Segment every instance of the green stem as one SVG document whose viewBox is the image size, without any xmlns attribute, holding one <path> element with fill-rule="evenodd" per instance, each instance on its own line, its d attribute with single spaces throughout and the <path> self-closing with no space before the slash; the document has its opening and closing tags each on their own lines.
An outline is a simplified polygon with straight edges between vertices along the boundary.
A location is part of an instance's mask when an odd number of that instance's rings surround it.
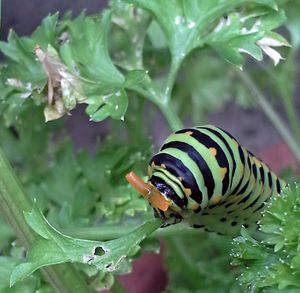
<svg viewBox="0 0 300 293">
<path fill-rule="evenodd" d="M 260 106 L 262 110 L 273 124 L 277 130 L 280 135 L 285 141 L 290 148 L 298 162 L 300 163 L 300 149 L 298 146 L 298 144 L 288 128 L 285 125 L 285 124 L 273 108 L 259 88 L 256 85 L 251 78 L 246 72 L 242 71 L 237 71 L 238 76 L 243 82 L 250 90 L 253 94 L 257 102 Z"/>
<path fill-rule="evenodd" d="M 26 223 L 24 218 L 23 211 L 30 211 L 31 205 L 28 199 L 24 195 L 24 193 L 14 173 L 12 168 L 8 162 L 2 150 L 0 148 L 0 207 L 1 213 L 14 230 L 21 244 L 27 248 L 33 243 L 36 238 L 35 234 L 31 229 Z"/>
<path fill-rule="evenodd" d="M 11 166 L 7 160 L 1 148 L 0 149 L 0 211 L 6 221 L 11 225 L 15 232 L 17 237 L 22 245 L 27 249 L 40 237 L 27 225 L 23 213 L 31 211 L 31 203 L 26 196 L 22 187 Z M 90 290 L 82 279 L 80 275 L 71 264 L 61 264 L 42 269 L 42 272 L 46 279 L 52 286 L 56 292 L 70 293 L 73 292 L 90 292 Z"/>
<path fill-rule="evenodd" d="M 166 83 L 164 89 L 164 96 L 163 103 L 168 105 L 171 99 L 172 90 L 174 86 L 177 76 L 182 60 L 180 59 L 175 59 L 173 56 L 169 71 Z"/>
<path fill-rule="evenodd" d="M 287 114 L 288 120 L 289 122 L 293 133 L 298 142 L 299 145 L 300 143 L 300 132 L 299 127 L 300 125 L 299 120 L 297 116 L 297 114 L 295 110 L 296 109 L 295 104 L 294 104 L 292 95 L 291 95 L 286 91 L 281 87 L 283 86 L 278 86 L 279 88 L 279 93 L 282 98 L 282 100 L 285 110 Z"/>
<path fill-rule="evenodd" d="M 165 118 L 168 124 L 172 131 L 176 131 L 183 128 L 183 124 L 181 120 L 178 115 L 174 109 L 173 104 L 169 103 L 165 104 L 166 103 L 159 103 L 158 106 Z"/>
<path fill-rule="evenodd" d="M 88 227 L 77 227 L 65 229 L 62 232 L 65 234 L 75 238 L 87 239 L 99 241 L 103 241 L 115 239 L 119 238 L 132 232 L 136 228 L 136 224 L 131 224 L 133 225 L 123 226 L 121 230 L 119 226 Z M 196 229 L 188 228 L 182 225 L 176 225 L 165 228 L 162 228 L 155 231 L 148 236 L 153 238 L 162 237 L 169 237 L 179 235 L 201 235 L 200 231 Z"/>
<path fill-rule="evenodd" d="M 182 62 L 182 59 L 177 59 L 173 56 L 168 75 L 166 83 L 164 89 L 164 94 L 162 99 L 159 99 L 159 103 L 157 104 L 165 118 L 168 123 L 169 127 L 174 131 L 178 130 L 182 128 L 183 128 L 183 124 L 181 120 L 175 110 L 172 103 L 171 102 L 171 97 L 173 88 L 177 77 L 178 71 Z"/>
<path fill-rule="evenodd" d="M 270 78 L 274 86 L 277 90 L 284 106 L 287 116 L 290 125 L 292 130 L 293 134 L 297 140 L 300 145 L 300 136 L 299 125 L 300 125 L 296 110 L 296 109 L 293 97 L 294 91 L 294 85 L 292 90 L 287 89 L 286 84 L 286 80 L 282 80 L 275 72 L 266 67 L 263 63 L 259 62 L 260 67 L 265 71 Z M 287 68 L 293 67 L 292 63 L 296 61 L 295 51 L 292 49 L 287 57 L 287 61 L 283 63 L 282 72 L 288 72 Z M 293 86 L 295 83 L 293 81 Z"/>
<path fill-rule="evenodd" d="M 156 105 L 160 110 L 164 116 L 171 130 L 175 131 L 184 127 L 178 115 L 174 109 L 173 106 L 170 101 L 168 102 L 164 102 L 164 100 L 160 97 L 164 96 L 159 92 L 159 90 L 154 87 L 152 82 L 151 81 L 147 83 L 147 88 L 145 89 L 136 86 L 131 88 L 129 88 L 147 99 Z"/>
<path fill-rule="evenodd" d="M 183 128 L 183 124 L 181 120 L 175 110 L 171 101 L 171 96 L 174 85 L 182 60 L 177 58 L 172 58 L 172 60 L 163 92 L 156 88 L 151 79 L 148 79 L 145 83 L 146 90 L 140 87 L 136 87 L 130 88 L 133 90 L 142 95 L 149 100 L 158 106 L 158 107 L 164 116 L 171 130 L 175 131 Z"/>
</svg>

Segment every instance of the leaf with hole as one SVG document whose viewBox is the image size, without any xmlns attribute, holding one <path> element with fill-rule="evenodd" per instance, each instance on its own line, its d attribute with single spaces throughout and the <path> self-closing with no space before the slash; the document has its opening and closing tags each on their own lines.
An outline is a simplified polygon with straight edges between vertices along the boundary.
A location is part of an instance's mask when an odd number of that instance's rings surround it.
<svg viewBox="0 0 300 293">
<path fill-rule="evenodd" d="M 35 205 L 31 212 L 24 213 L 26 221 L 35 232 L 40 236 L 29 249 L 27 256 L 26 262 L 20 264 L 15 267 L 11 275 L 10 284 L 13 285 L 17 282 L 22 280 L 30 275 L 39 268 L 49 265 L 57 264 L 65 262 L 77 262 L 96 266 L 97 269 L 103 271 L 115 271 L 122 267 L 123 262 L 127 257 L 131 257 L 138 251 L 140 242 L 147 236 L 162 225 L 160 220 L 154 220 L 147 222 L 127 235 L 117 239 L 104 242 L 93 241 L 73 238 L 65 235 L 61 233 L 53 227 L 50 224 L 44 217 Z"/>
</svg>

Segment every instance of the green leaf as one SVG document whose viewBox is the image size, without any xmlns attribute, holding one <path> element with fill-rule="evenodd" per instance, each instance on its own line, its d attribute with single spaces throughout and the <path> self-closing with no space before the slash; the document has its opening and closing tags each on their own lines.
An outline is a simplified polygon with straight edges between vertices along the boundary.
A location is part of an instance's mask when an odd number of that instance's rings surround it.
<svg viewBox="0 0 300 293">
<path fill-rule="evenodd" d="M 43 19 L 41 24 L 32 34 L 31 38 L 25 37 L 18 37 L 16 33 L 11 30 L 8 36 L 8 41 L 6 42 L 0 41 L 0 48 L 2 53 L 14 61 L 24 65 L 25 62 L 28 67 L 27 70 L 24 67 L 23 69 L 32 74 L 36 70 L 34 65 L 39 65 L 34 59 L 33 51 L 36 45 L 47 46 L 55 41 L 58 17 L 58 13 L 50 15 Z"/>
<path fill-rule="evenodd" d="M 227 19 L 222 20 L 212 33 L 207 36 L 206 42 L 220 54 L 227 61 L 238 66 L 242 66 L 244 62 L 244 57 L 242 53 L 248 54 L 260 62 L 263 57 L 263 51 L 273 59 L 273 55 L 268 53 L 270 51 L 270 47 L 275 46 L 287 46 L 288 42 L 284 38 L 273 32 L 271 30 L 283 24 L 285 17 L 283 11 L 271 11 L 263 14 L 253 12 L 249 16 L 241 14 L 228 14 Z M 271 36 L 272 35 L 273 42 L 265 43 L 265 40 Z M 276 36 L 276 45 L 275 42 L 275 34 Z M 279 60 L 275 62 L 277 64 Z"/>
<path fill-rule="evenodd" d="M 148 222 L 138 228 L 129 234 L 120 238 L 111 241 L 101 242 L 72 238 L 61 233 L 50 225 L 48 221 L 43 216 L 36 206 L 35 206 L 31 212 L 25 213 L 25 219 L 32 229 L 41 236 L 30 248 L 27 255 L 27 262 L 17 265 L 12 273 L 10 282 L 11 286 L 27 277 L 40 268 L 44 266 L 66 262 L 77 262 L 96 266 L 98 270 L 111 272 L 117 270 L 121 267 L 124 260 L 129 257 L 139 249 L 139 244 L 144 238 L 155 230 L 161 225 L 160 221 L 156 220 Z"/>
<path fill-rule="evenodd" d="M 33 33 L 31 37 L 36 43 L 36 45 L 45 46 L 45 47 L 52 43 L 56 39 L 57 35 L 57 31 L 53 28 L 57 28 L 58 22 L 59 13 L 56 13 L 52 15 L 49 15 L 42 20 L 41 25 L 37 27 L 37 28 Z"/>
<path fill-rule="evenodd" d="M 39 195 L 37 199 L 39 206 L 43 211 L 47 211 L 47 217 L 55 226 L 64 228 L 69 227 L 83 227 L 96 225 L 99 221 L 106 224 L 119 223 L 124 219 L 128 220 L 134 216 L 144 219 L 152 217 L 152 213 L 146 201 L 135 192 L 128 184 L 125 179 L 125 174 L 133 169 L 141 174 L 145 167 L 146 161 L 150 154 L 150 141 L 140 141 L 109 139 L 102 141 L 101 147 L 96 148 L 96 154 L 92 155 L 86 151 L 74 152 L 74 146 L 68 141 L 60 142 L 55 146 L 46 142 L 51 138 L 41 128 L 42 133 L 31 131 L 32 136 L 28 137 L 22 132 L 19 142 L 14 137 L 5 148 L 10 151 L 10 157 L 16 166 L 28 193 L 32 197 Z M 27 122 L 31 121 L 40 126 L 41 121 L 28 118 Z M 7 141 L 7 136 L 1 136 L 0 130 L 0 139 Z M 30 142 L 36 142 L 31 148 L 34 152 L 30 152 Z M 24 139 L 29 146 L 24 147 Z"/>
<path fill-rule="evenodd" d="M 132 5 L 128 4 L 123 1 L 112 1 L 112 9 L 113 11 L 111 20 L 112 26 L 109 40 L 111 53 L 117 65 L 127 70 L 142 69 L 143 67 L 143 54 L 145 37 L 146 35 L 148 26 L 151 19 L 150 15 L 145 11 Z"/>
<path fill-rule="evenodd" d="M 144 78 L 145 74 L 143 70 L 133 70 L 125 77 L 118 71 L 109 55 L 108 46 L 108 37 L 110 26 L 112 11 L 106 11 L 101 18 L 93 18 L 82 15 L 73 21 L 65 22 L 70 34 L 69 41 L 64 44 L 60 51 L 62 58 L 72 71 L 79 73 L 79 78 L 83 83 L 83 90 L 87 97 L 86 103 L 89 105 L 86 110 L 92 121 L 98 122 L 110 117 L 114 119 L 123 120 L 128 106 L 128 99 L 123 87 L 133 86 L 141 82 Z M 130 8 L 126 5 L 126 11 Z M 132 38 L 137 36 L 136 32 Z M 115 15 L 115 22 L 117 18 Z"/>
<path fill-rule="evenodd" d="M 5 78 L 12 78 L 26 82 L 31 82 L 35 86 L 41 86 L 45 81 L 45 74 L 43 74 L 42 68 L 39 63 L 35 59 L 34 52 L 34 48 L 38 45 L 46 47 L 50 44 L 54 44 L 56 40 L 55 39 L 57 32 L 57 25 L 58 13 L 53 15 L 50 15 L 43 20 L 41 24 L 32 35 L 31 38 L 25 37 L 19 37 L 14 31 L 10 31 L 7 42 L 0 42 L 0 49 L 4 55 L 5 55 L 12 61 L 9 66 L 2 70 Z"/>
<path fill-rule="evenodd" d="M 238 49 L 250 50 L 250 55 L 259 56 L 258 50 L 255 46 L 255 42 L 264 35 L 263 34 L 259 37 L 256 33 L 251 36 L 247 36 L 245 40 L 235 40 L 228 43 L 228 34 L 235 38 L 240 36 L 245 38 L 245 34 L 241 28 L 247 29 L 242 24 L 242 16 L 246 19 L 244 15 L 238 15 L 232 25 L 229 21 L 225 27 L 222 23 L 222 17 L 232 14 L 229 18 L 233 18 L 233 11 L 242 6 L 245 6 L 250 3 L 265 6 L 271 11 L 277 8 L 275 1 L 236 0 L 225 2 L 221 0 L 203 1 L 196 1 L 192 0 L 188 1 L 176 0 L 165 1 L 161 0 L 154 1 L 138 0 L 127 0 L 127 2 L 133 3 L 147 10 L 154 15 L 165 35 L 172 57 L 174 63 L 179 64 L 189 52 L 198 47 L 204 46 L 206 42 L 212 46 L 219 52 L 223 52 L 222 56 L 227 60 L 235 64 L 240 65 L 243 60 L 239 53 Z M 270 17 L 268 22 L 265 23 L 266 27 L 279 23 L 275 17 Z M 236 29 L 239 22 L 239 30 Z"/>
<path fill-rule="evenodd" d="M 229 15 L 228 18 L 218 25 L 220 27 L 208 36 L 207 43 L 213 48 L 227 61 L 236 65 L 240 65 L 243 64 L 244 58 L 241 53 L 247 53 L 258 60 L 262 60 L 262 54 L 260 48 L 255 44 L 262 36 L 258 33 L 248 33 L 242 34 L 241 32 L 243 25 L 239 15 Z"/>
<path fill-rule="evenodd" d="M 98 122 L 103 120 L 110 116 L 114 119 L 124 120 L 124 116 L 126 112 L 128 104 L 128 98 L 126 93 L 123 89 L 114 93 L 109 94 L 105 96 L 99 97 L 91 97 L 87 100 L 89 105 L 86 110 L 90 117 L 90 120 Z"/>
<path fill-rule="evenodd" d="M 7 64 L 1 68 L 1 88 L 3 87 L 1 99 L 3 100 L 0 111 L 5 115 L 5 124 L 10 125 L 17 118 L 29 99 L 30 96 L 34 101 L 37 104 L 44 100 L 44 95 L 42 92 L 47 82 L 46 75 L 41 65 L 36 59 L 34 53 L 34 49 L 37 45 L 46 46 L 49 44 L 55 44 L 55 37 L 57 33 L 57 22 L 58 14 L 47 16 L 43 21 L 41 25 L 36 29 L 31 38 L 25 37 L 19 37 L 14 31 L 10 31 L 7 42 L 0 42 L 0 50 L 7 58 Z"/>
<path fill-rule="evenodd" d="M 124 78 L 114 65 L 109 55 L 108 46 L 108 40 L 111 16 L 111 11 L 105 11 L 101 17 L 88 17 L 83 14 L 74 20 L 65 21 L 66 33 L 69 34 L 68 41 L 63 44 L 60 50 L 61 59 L 64 60 L 71 70 L 77 71 L 81 77 L 90 81 L 95 82 L 95 87 L 99 88 L 103 91 L 119 87 L 124 83 Z"/>
<path fill-rule="evenodd" d="M 48 79 L 48 92 L 47 103 L 44 110 L 46 121 L 57 119 L 68 113 L 79 103 L 85 102 L 91 104 L 88 110 L 92 120 L 100 121 L 110 116 L 114 119 L 123 119 L 128 105 L 127 96 L 122 87 L 125 81 L 123 74 L 117 69 L 109 55 L 108 46 L 108 39 L 112 11 L 105 11 L 101 17 L 89 17 L 82 14 L 74 20 L 66 19 L 59 24 L 63 31 L 60 39 L 64 35 L 65 41 L 57 48 L 56 38 L 58 38 L 57 23 L 57 15 L 46 18 L 42 24 L 30 38 L 21 38 L 11 31 L 8 43 L 0 42 L 0 48 L 10 59 L 9 64 L 2 73 L 2 85 L 8 97 L 4 98 L 7 107 L 3 109 L 8 124 L 12 123 L 22 108 L 25 101 L 36 96 L 39 103 L 45 103 L 43 90 L 46 84 L 46 75 Z M 136 72 L 130 74 L 127 79 L 127 85 L 134 85 L 134 82 L 140 83 L 143 75 Z M 33 48 L 41 64 L 36 61 L 33 52 Z M 39 43 L 45 47 L 37 46 Z M 99 103 L 103 99 L 105 103 Z M 22 70 L 23 65 L 26 69 Z M 5 82 L 9 87 L 5 86 Z"/>
</svg>

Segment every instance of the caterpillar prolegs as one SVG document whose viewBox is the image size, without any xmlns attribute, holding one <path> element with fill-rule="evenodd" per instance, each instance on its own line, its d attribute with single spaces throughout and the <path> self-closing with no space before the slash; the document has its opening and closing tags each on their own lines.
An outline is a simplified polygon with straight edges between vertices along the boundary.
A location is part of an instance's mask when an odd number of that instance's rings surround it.
<svg viewBox="0 0 300 293">
<path fill-rule="evenodd" d="M 251 230 L 257 230 L 257 223 L 260 218 L 263 207 L 270 197 L 279 194 L 286 183 L 275 175 L 268 166 L 239 144 L 236 139 L 227 132 L 217 127 L 210 125 L 206 125 L 179 130 L 169 136 L 165 141 L 157 154 L 152 157 L 149 164 L 149 179 L 147 183 L 144 182 L 132 172 L 126 175 L 127 179 L 149 202 L 154 209 L 156 215 L 164 219 L 166 225 L 184 221 L 196 228 L 204 227 L 207 231 L 213 231 L 223 234 L 234 236 L 238 235 L 242 225 Z"/>
</svg>

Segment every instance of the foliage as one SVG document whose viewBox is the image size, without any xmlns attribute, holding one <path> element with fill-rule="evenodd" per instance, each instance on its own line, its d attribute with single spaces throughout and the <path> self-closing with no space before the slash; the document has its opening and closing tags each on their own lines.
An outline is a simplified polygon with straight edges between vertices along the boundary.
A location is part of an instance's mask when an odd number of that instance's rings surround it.
<svg viewBox="0 0 300 293">
<path fill-rule="evenodd" d="M 300 185 L 290 185 L 281 193 L 279 197 L 273 198 L 268 205 L 260 224 L 261 231 L 264 232 L 264 239 L 261 243 L 253 239 L 244 231 L 243 235 L 235 239 L 233 254 L 234 258 L 234 263 L 243 267 L 243 274 L 239 277 L 239 281 L 249 288 L 250 292 L 275 292 L 283 290 L 283 292 L 300 292 L 299 241 L 299 232 L 300 194 Z"/>
<path fill-rule="evenodd" d="M 187 112 L 195 124 L 204 123 L 208 114 L 219 109 L 227 102 L 233 100 L 248 106 L 257 104 L 248 83 L 244 83 L 239 74 L 248 75 L 258 89 L 268 84 L 272 95 L 281 97 L 293 132 L 286 141 L 294 145 L 294 137 L 299 140 L 298 123 L 294 108 L 293 94 L 295 90 L 296 58 L 299 47 L 299 1 L 277 3 L 273 0 L 216 0 L 208 1 L 188 0 L 153 1 L 137 0 L 115 1 L 103 12 L 89 17 L 83 13 L 74 19 L 70 14 L 61 17 L 57 14 L 47 16 L 31 36 L 21 37 L 11 30 L 7 42 L 0 42 L 0 49 L 6 58 L 0 69 L 0 145 L 13 167 L 18 179 L 9 181 L 8 190 L 15 190 L 19 180 L 26 192 L 5 194 L 5 174 L 11 174 L 9 167 L 0 164 L 0 202 L 1 214 L 0 224 L 1 254 L 0 292 L 19 292 L 24 289 L 51 292 L 52 283 L 47 283 L 45 276 L 53 269 L 55 275 L 56 265 L 47 270 L 47 266 L 59 263 L 76 262 L 75 269 L 83 274 L 86 291 L 110 288 L 115 281 L 114 275 L 131 271 L 131 260 L 140 256 L 140 250 L 157 250 L 157 241 L 149 240 L 148 235 L 160 225 L 159 221 L 153 221 L 153 213 L 144 201 L 125 182 L 124 175 L 131 170 L 145 176 L 147 161 L 153 151 L 147 125 L 153 126 L 159 109 L 171 131 L 180 128 Z M 177 228 L 157 231 L 165 236 L 167 253 L 166 262 L 169 274 L 168 292 L 240 292 L 235 279 L 242 268 L 229 266 L 230 241 L 224 237 Z M 95 143 L 95 151 L 92 155 L 85 149 L 77 150 L 65 128 L 84 107 L 87 116 L 86 127 L 109 118 L 109 127 Z M 239 238 L 237 248 L 255 244 L 255 253 L 263 252 L 275 266 L 281 252 L 283 260 L 297 253 L 281 239 L 272 237 L 271 243 L 257 243 L 247 238 Z M 275 70 L 267 62 L 261 67 L 247 65 L 248 55 L 261 62 L 264 53 L 276 64 L 287 54 L 287 61 L 279 64 Z M 265 270 L 260 264 L 254 262 L 253 271 L 245 271 L 239 281 L 248 284 L 250 277 L 257 280 L 257 287 L 265 287 L 265 281 L 253 275 L 254 270 Z M 285 24 L 293 47 L 288 53 L 274 50 L 291 46 L 276 29 Z M 2 219 L 10 219 L 13 211 L 22 221 L 11 227 Z M 22 241 L 22 230 L 30 234 L 31 243 L 27 244 Z M 23 209 L 22 203 L 28 195 L 31 209 Z M 278 280 L 283 288 L 288 279 L 282 276 Z M 81 135 L 81 129 L 78 123 L 72 133 Z M 70 281 L 74 287 L 78 280 L 73 276 Z M 271 251 L 272 245 L 280 249 L 275 254 Z M 262 227 L 268 227 L 265 214 Z M 242 66 L 249 73 L 239 73 Z M 4 206 L 8 198 L 12 206 Z M 244 262 L 239 258 L 239 265 L 243 268 Z M 66 275 L 74 270 L 68 267 Z M 288 210 L 282 209 L 283 218 Z M 13 247 L 9 244 L 18 238 Z M 8 290 L 10 282 L 15 285 Z M 36 270 L 43 267 L 42 273 Z"/>
</svg>

